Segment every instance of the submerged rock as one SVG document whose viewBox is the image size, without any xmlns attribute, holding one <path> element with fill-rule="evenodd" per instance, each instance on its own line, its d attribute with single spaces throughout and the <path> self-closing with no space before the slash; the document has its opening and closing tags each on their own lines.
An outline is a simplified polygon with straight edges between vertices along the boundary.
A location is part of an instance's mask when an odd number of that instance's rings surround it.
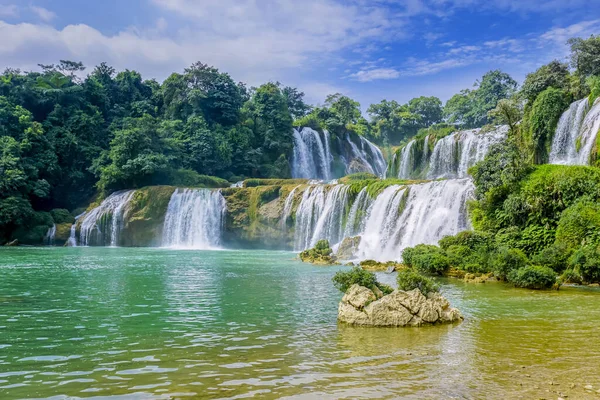
<svg viewBox="0 0 600 400">
<path fill-rule="evenodd" d="M 339 304 L 338 311 L 338 321 L 354 325 L 390 327 L 417 326 L 440 323 L 451 323 L 463 320 L 461 313 L 456 308 L 451 308 L 449 302 L 438 293 L 431 293 L 425 296 L 417 289 L 408 292 L 397 290 L 378 299 L 371 289 L 356 284 L 349 288 Z"/>
</svg>

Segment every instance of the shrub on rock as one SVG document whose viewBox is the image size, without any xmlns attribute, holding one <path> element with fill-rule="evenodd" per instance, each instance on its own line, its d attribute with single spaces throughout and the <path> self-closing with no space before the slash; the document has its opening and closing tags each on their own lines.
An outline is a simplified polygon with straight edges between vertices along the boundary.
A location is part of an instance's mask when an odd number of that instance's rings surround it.
<svg viewBox="0 0 600 400">
<path fill-rule="evenodd" d="M 421 244 L 414 247 L 405 249 L 402 254 L 404 264 L 416 268 L 418 271 L 429 274 L 440 275 L 449 269 L 450 265 L 450 260 L 445 251 L 439 247 L 432 245 L 425 245 Z"/>
<path fill-rule="evenodd" d="M 410 291 L 416 289 L 418 289 L 422 294 L 426 295 L 432 292 L 439 292 L 439 287 L 432 279 L 422 275 L 413 269 L 409 268 L 398 272 L 397 279 L 398 289 L 405 291 Z"/>
<path fill-rule="evenodd" d="M 317 264 L 336 264 L 336 258 L 333 254 L 333 251 L 330 246 L 328 240 L 319 240 L 316 244 L 314 248 L 306 250 L 300 253 L 300 258 L 303 262 L 307 262 Z"/>
</svg>

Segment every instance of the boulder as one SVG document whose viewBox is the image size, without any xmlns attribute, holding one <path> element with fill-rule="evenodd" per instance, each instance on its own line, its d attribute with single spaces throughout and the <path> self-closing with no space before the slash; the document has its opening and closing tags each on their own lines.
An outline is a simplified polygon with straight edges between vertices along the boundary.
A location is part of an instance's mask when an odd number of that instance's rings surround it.
<svg viewBox="0 0 600 400">
<path fill-rule="evenodd" d="M 447 300 L 438 293 L 431 293 L 425 296 L 417 289 L 408 292 L 397 290 L 378 299 L 376 295 L 371 289 L 356 284 L 349 288 L 339 304 L 338 311 L 338 320 L 352 325 L 390 327 L 419 326 L 440 323 L 451 323 L 463 320 L 461 313 L 457 309 L 451 308 Z"/>
<path fill-rule="evenodd" d="M 336 258 L 344 260 L 350 260 L 354 258 L 360 244 L 361 240 L 361 236 L 357 236 L 353 237 L 347 237 L 343 239 L 338 248 L 336 254 Z"/>
</svg>

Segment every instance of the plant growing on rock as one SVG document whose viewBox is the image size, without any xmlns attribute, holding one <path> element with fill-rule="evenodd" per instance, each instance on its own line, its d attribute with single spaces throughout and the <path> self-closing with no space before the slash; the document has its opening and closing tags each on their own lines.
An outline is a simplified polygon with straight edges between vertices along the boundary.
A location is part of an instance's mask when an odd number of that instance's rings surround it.
<svg viewBox="0 0 600 400">
<path fill-rule="evenodd" d="M 375 288 L 379 289 L 384 295 L 390 293 L 394 290 L 387 285 L 378 282 L 376 276 L 373 272 L 365 271 L 361 267 L 355 266 L 349 271 L 338 271 L 332 279 L 336 288 L 344 293 L 353 285 L 356 284 L 373 290 Z"/>
<path fill-rule="evenodd" d="M 318 264 L 336 264 L 336 258 L 333 254 L 333 250 L 331 248 L 328 240 L 319 240 L 316 244 L 314 248 L 306 250 L 300 253 L 300 257 L 303 262 L 308 262 Z"/>
<path fill-rule="evenodd" d="M 404 291 L 408 291 L 418 289 L 425 295 L 432 292 L 439 292 L 439 287 L 432 279 L 427 277 L 420 274 L 412 268 L 409 268 L 398 272 L 397 279 L 398 288 Z"/>
</svg>

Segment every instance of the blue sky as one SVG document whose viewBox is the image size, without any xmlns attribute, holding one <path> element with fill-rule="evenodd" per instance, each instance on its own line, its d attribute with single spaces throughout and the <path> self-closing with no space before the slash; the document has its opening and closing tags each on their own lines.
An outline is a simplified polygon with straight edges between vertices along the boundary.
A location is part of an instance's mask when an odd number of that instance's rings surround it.
<svg viewBox="0 0 600 400">
<path fill-rule="evenodd" d="M 27 70 L 36 69 L 39 63 L 52 63 L 62 59 L 82 61 L 90 68 L 104 60 L 118 69 L 136 69 L 146 78 L 162 79 L 196 61 L 207 63 L 231 74 L 234 79 L 255 85 L 272 80 L 299 87 L 313 104 L 321 103 L 327 94 L 341 92 L 359 100 L 365 110 L 369 104 L 385 99 L 403 102 L 420 95 L 437 96 L 444 101 L 462 89 L 471 87 L 476 79 L 490 69 L 503 69 L 520 82 L 526 73 L 555 58 L 566 60 L 568 49 L 565 43 L 569 37 L 600 34 L 600 6 L 593 7 L 596 0 L 278 0 L 0 0 L 0 68 L 15 67 Z"/>
</svg>

